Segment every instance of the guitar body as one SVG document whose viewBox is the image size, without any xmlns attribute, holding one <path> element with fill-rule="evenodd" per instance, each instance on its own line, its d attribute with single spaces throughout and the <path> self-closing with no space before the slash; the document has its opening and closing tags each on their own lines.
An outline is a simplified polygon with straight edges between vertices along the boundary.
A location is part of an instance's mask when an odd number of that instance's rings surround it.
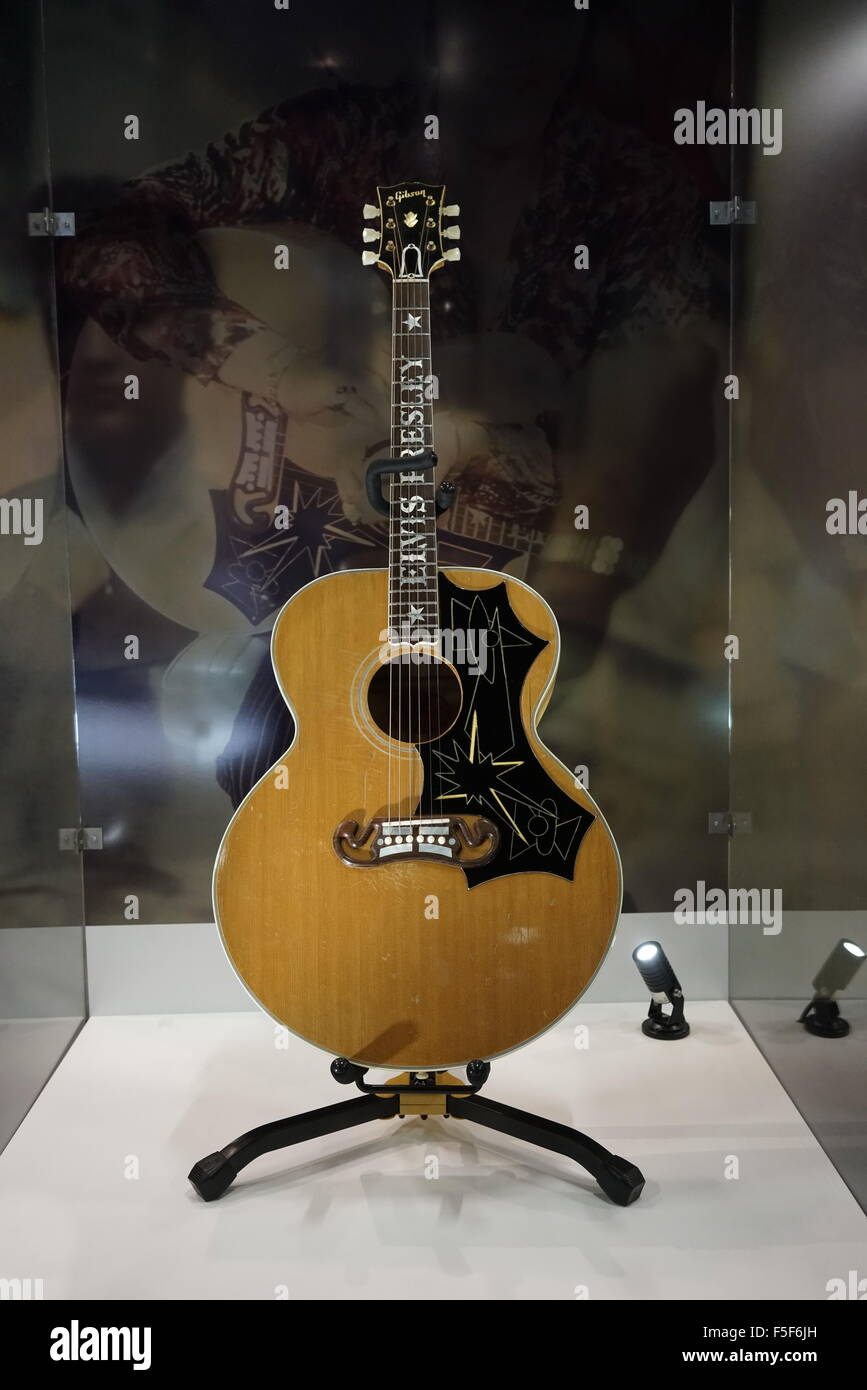
<svg viewBox="0 0 867 1390">
<path fill-rule="evenodd" d="M 460 684 L 459 713 L 447 729 L 415 744 L 393 738 L 371 716 L 370 685 L 381 665 L 378 635 L 387 603 L 387 571 L 347 571 L 322 577 L 286 603 L 273 630 L 274 670 L 297 723 L 293 746 L 250 792 L 224 834 L 214 872 L 214 911 L 229 959 L 252 995 L 277 1022 L 325 1051 L 367 1065 L 432 1070 L 495 1057 L 530 1040 L 553 1024 L 581 995 L 605 957 L 622 901 L 619 856 L 605 821 L 589 796 L 543 744 L 535 730 L 553 683 L 560 645 L 556 622 L 548 605 L 520 579 L 487 570 L 439 571 L 442 628 L 488 631 L 487 663 L 456 662 L 451 669 Z M 410 856 L 350 863 L 337 851 L 335 834 L 347 821 L 361 827 L 395 809 L 407 819 L 420 811 L 483 817 L 497 829 L 498 847 L 489 862 L 457 863 Z"/>
</svg>

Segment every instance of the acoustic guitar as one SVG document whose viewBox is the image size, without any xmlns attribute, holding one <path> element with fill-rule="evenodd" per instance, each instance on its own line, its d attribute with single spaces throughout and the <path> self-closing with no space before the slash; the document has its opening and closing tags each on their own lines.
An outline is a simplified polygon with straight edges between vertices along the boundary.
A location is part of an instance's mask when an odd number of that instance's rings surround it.
<svg viewBox="0 0 867 1390">
<path fill-rule="evenodd" d="M 392 283 L 392 461 L 378 481 L 389 516 L 388 569 L 338 571 L 310 582 L 282 607 L 272 634 L 272 665 L 297 726 L 293 746 L 250 792 L 225 830 L 214 870 L 214 913 L 229 960 L 252 996 L 275 1020 L 314 1045 L 363 1065 L 436 1071 L 511 1051 L 546 1030 L 572 1006 L 597 971 L 610 944 L 622 898 L 619 856 L 606 822 L 590 796 L 542 743 L 536 728 L 551 693 L 560 637 L 552 610 L 522 579 L 487 569 L 440 569 L 437 562 L 437 511 L 443 500 L 434 475 L 433 405 L 424 386 L 431 376 L 429 277 L 458 254 L 454 207 L 444 207 L 445 187 L 414 182 L 379 188 L 377 205 L 365 205 L 364 262 L 388 272 Z"/>
</svg>

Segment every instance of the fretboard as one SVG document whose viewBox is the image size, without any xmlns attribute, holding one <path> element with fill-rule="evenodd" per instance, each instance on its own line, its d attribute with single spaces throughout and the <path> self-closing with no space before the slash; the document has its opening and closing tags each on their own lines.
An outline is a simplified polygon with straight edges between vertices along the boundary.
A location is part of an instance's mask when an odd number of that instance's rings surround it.
<svg viewBox="0 0 867 1390">
<path fill-rule="evenodd" d="M 427 279 L 394 279 L 393 287 L 391 433 L 391 455 L 407 457 L 407 470 L 386 481 L 386 495 L 390 496 L 391 510 L 389 533 L 389 601 L 388 626 L 401 640 L 418 641 L 426 634 L 435 635 L 439 622 L 435 493 L 436 485 L 433 469 L 422 472 L 412 469 L 412 458 L 433 448 L 433 422 L 429 388 L 431 377 L 429 285 Z"/>
</svg>

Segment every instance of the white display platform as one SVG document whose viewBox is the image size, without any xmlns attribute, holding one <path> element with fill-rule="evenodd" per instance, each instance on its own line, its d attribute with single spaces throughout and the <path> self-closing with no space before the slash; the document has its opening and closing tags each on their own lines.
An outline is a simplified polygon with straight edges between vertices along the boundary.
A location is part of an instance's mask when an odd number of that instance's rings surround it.
<svg viewBox="0 0 867 1390">
<path fill-rule="evenodd" d="M 192 1163 L 259 1123 L 359 1094 L 330 1080 L 328 1056 L 284 1034 L 260 1014 L 99 1017 L 88 1022 L 0 1159 L 0 1277 L 42 1278 L 46 1298 L 173 1299 L 619 1299 L 827 1299 L 827 1281 L 867 1269 L 867 1220 L 727 1003 L 691 1004 L 692 1036 L 683 1042 L 662 1043 L 643 1038 L 637 1005 L 584 1004 L 537 1042 L 497 1062 L 483 1094 L 582 1129 L 641 1168 L 648 1182 L 640 1201 L 625 1210 L 612 1205 L 583 1171 L 565 1159 L 455 1119 L 381 1121 L 257 1159 L 222 1199 L 205 1205 L 185 1180 Z M 589 1047 L 576 1049 L 575 1025 L 589 1027 Z"/>
</svg>

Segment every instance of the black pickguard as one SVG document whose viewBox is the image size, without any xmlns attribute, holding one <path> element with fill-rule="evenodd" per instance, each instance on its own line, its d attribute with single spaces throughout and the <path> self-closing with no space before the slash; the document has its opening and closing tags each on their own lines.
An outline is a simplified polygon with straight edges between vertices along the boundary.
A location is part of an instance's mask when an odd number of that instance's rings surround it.
<svg viewBox="0 0 867 1390">
<path fill-rule="evenodd" d="M 505 582 L 485 590 L 462 590 L 439 572 L 440 629 L 488 634 L 487 664 L 483 674 L 471 658 L 455 665 L 462 684 L 463 702 L 457 723 L 442 737 L 417 747 L 424 766 L 425 784 L 418 814 L 443 813 L 484 815 L 500 827 L 500 846 L 492 861 L 481 868 L 464 867 L 469 887 L 513 873 L 546 872 L 572 880 L 579 847 L 595 817 L 572 799 L 551 779 L 537 759 L 520 720 L 520 696 L 528 670 L 547 643 L 524 627 L 510 607 Z"/>
</svg>

